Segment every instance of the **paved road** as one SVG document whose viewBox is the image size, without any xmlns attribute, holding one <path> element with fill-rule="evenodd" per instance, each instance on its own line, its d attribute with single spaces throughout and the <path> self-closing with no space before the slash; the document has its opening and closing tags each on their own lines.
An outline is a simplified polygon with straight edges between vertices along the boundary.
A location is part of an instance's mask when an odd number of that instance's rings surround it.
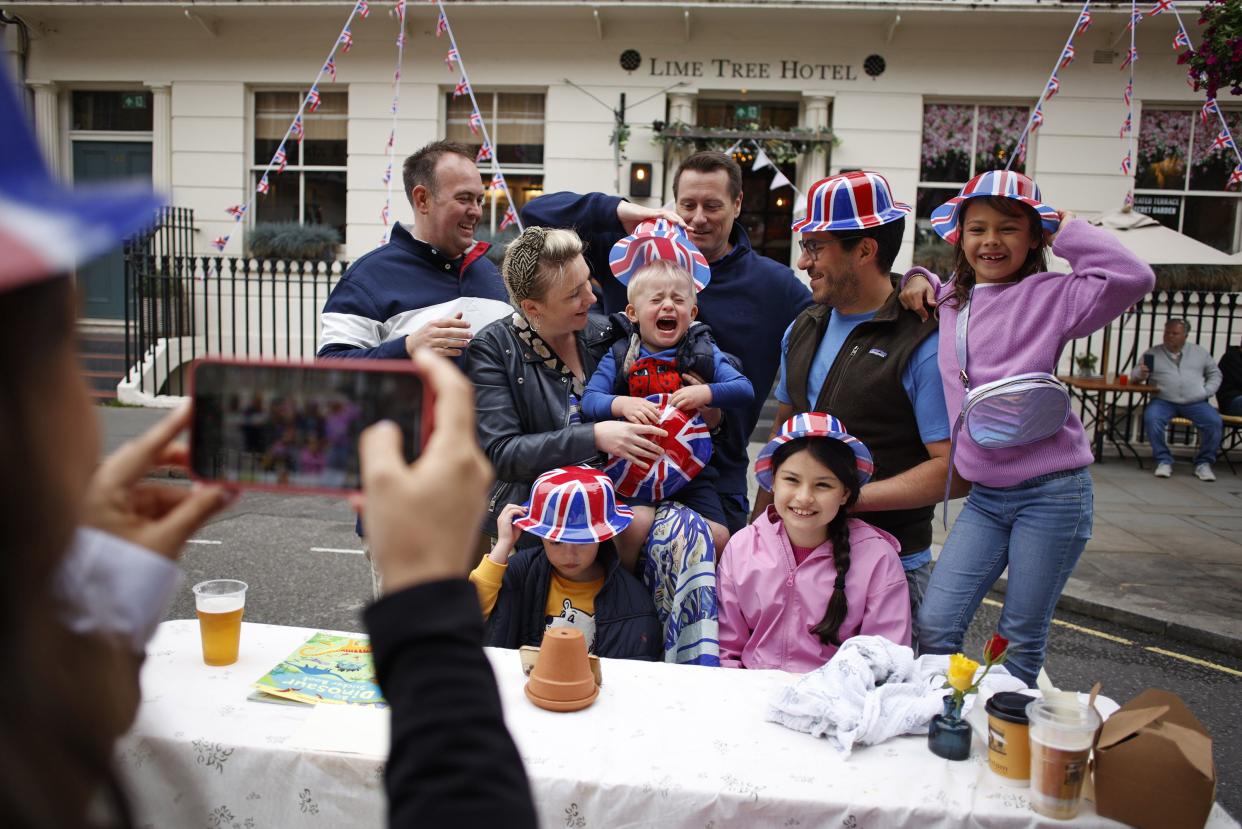
<svg viewBox="0 0 1242 829">
<path fill-rule="evenodd" d="M 369 569 L 355 534 L 352 514 L 343 500 L 249 492 L 228 512 L 203 529 L 185 554 L 186 587 L 168 613 L 170 619 L 193 617 L 193 604 L 187 586 L 204 579 L 222 577 L 241 578 L 251 586 L 245 617 L 250 621 L 330 629 L 361 630 L 360 612 L 370 597 Z M 1177 692 L 1212 733 L 1219 779 L 1218 799 L 1235 817 L 1242 813 L 1242 659 L 1092 619 L 1060 612 L 1051 640 L 1047 669 L 1060 687 L 1087 690 L 1096 680 L 1103 682 L 1103 693 L 1123 702 L 1151 685 Z M 966 652 L 977 655 L 996 624 L 1000 606 L 988 599 L 969 633 Z"/>
</svg>

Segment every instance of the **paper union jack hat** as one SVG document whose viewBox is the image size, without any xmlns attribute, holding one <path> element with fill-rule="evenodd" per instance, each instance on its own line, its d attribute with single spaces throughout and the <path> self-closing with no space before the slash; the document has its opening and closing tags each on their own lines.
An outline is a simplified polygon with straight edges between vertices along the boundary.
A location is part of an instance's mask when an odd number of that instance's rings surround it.
<svg viewBox="0 0 1242 829">
<path fill-rule="evenodd" d="M 625 286 L 641 268 L 654 261 L 662 259 L 672 261 L 691 274 L 697 291 L 702 292 L 711 280 L 711 269 L 705 257 L 689 239 L 684 228 L 662 219 L 644 221 L 636 227 L 633 234 L 622 239 L 613 246 L 609 255 L 609 262 L 613 275 Z"/>
<path fill-rule="evenodd" d="M 116 185 L 66 188 L 50 176 L 5 67 L 0 63 L 0 291 L 12 290 L 51 276 L 62 274 L 120 245 L 124 238 L 154 221 L 154 210 L 164 202 L 146 185 Z"/>
<path fill-rule="evenodd" d="M 606 541 L 623 531 L 634 518 L 630 508 L 617 502 L 612 480 L 600 470 L 582 466 L 570 466 L 551 470 L 538 477 L 533 486 L 526 516 L 514 521 L 515 527 L 546 539 L 574 544 Z"/>
<path fill-rule="evenodd" d="M 773 479 L 772 458 L 779 447 L 793 440 L 804 437 L 814 437 L 834 439 L 845 443 L 855 454 L 857 472 L 860 485 L 866 483 L 873 475 L 874 465 L 870 451 L 861 441 L 847 433 L 844 424 L 835 417 L 817 411 L 793 416 L 782 425 L 779 434 L 768 443 L 760 453 L 755 465 L 755 474 L 758 485 L 768 491 L 772 490 Z"/>
<path fill-rule="evenodd" d="M 984 196 L 1000 196 L 1014 199 L 1033 208 L 1040 216 L 1043 228 L 1046 232 L 1055 233 L 1060 223 L 1059 216 L 1053 208 L 1043 203 L 1039 189 L 1033 180 L 1023 174 L 1010 171 L 996 170 L 980 174 L 969 181 L 958 195 L 932 211 L 930 219 L 933 228 L 947 243 L 956 244 L 958 237 L 959 209 L 968 198 Z"/>
<path fill-rule="evenodd" d="M 670 394 L 656 394 L 645 397 L 661 408 L 660 418 L 656 425 L 667 433 L 665 438 L 655 439 L 664 452 L 651 466 L 645 469 L 622 457 L 611 457 L 604 469 L 615 484 L 617 492 L 623 496 L 655 502 L 668 498 L 699 474 L 711 458 L 712 448 L 710 431 L 700 415 L 684 412 L 669 404 Z"/>
<path fill-rule="evenodd" d="M 822 179 L 812 186 L 807 198 L 807 212 L 805 217 L 793 223 L 792 231 L 796 233 L 829 231 L 834 232 L 865 229 L 880 226 L 902 218 L 912 210 L 910 205 L 894 201 L 889 184 L 883 176 L 873 172 L 856 171 Z"/>
</svg>

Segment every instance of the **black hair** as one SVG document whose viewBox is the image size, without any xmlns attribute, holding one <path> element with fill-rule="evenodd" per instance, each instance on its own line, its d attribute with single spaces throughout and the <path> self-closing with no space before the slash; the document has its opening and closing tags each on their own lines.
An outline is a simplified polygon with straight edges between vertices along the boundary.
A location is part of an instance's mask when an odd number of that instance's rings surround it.
<svg viewBox="0 0 1242 829">
<path fill-rule="evenodd" d="M 407 199 L 412 200 L 412 191 L 415 186 L 422 185 L 434 194 L 437 189 L 436 168 L 442 156 L 452 154 L 459 155 L 474 163 L 476 152 L 469 146 L 459 142 L 440 140 L 428 144 L 406 158 L 403 165 L 403 183 Z"/>
<path fill-rule="evenodd" d="M 954 291 L 945 301 L 952 307 L 959 308 L 964 306 L 976 282 L 976 275 L 966 258 L 963 247 L 964 225 L 968 204 L 979 201 L 1010 217 L 1025 216 L 1029 224 L 1030 240 L 1040 242 L 1037 246 L 1029 250 L 1022 265 L 1017 272 L 1019 281 L 1027 276 L 1047 270 L 1046 247 L 1044 240 L 1042 220 L 1034 208 L 1024 203 L 1005 196 L 978 196 L 964 201 L 959 205 L 956 223 L 958 234 L 955 246 L 955 268 Z"/>
<path fill-rule="evenodd" d="M 842 249 L 850 251 L 857 247 L 864 238 L 873 239 L 877 244 L 876 261 L 881 271 L 886 273 L 890 271 L 899 252 L 904 234 L 906 220 L 904 216 L 891 222 L 865 229 L 845 231 L 838 235 Z"/>
<path fill-rule="evenodd" d="M 772 470 L 774 477 L 783 463 L 798 452 L 809 451 L 814 459 L 829 469 L 839 480 L 847 493 L 846 500 L 828 526 L 828 537 L 832 545 L 832 555 L 837 574 L 833 591 L 821 621 L 809 630 L 825 644 L 840 646 L 839 630 L 847 615 L 848 603 L 845 592 L 845 578 L 851 565 L 848 520 L 848 510 L 856 503 L 861 485 L 858 477 L 855 453 L 844 443 L 835 439 L 816 437 L 801 437 L 779 446 L 772 458 Z"/>
</svg>

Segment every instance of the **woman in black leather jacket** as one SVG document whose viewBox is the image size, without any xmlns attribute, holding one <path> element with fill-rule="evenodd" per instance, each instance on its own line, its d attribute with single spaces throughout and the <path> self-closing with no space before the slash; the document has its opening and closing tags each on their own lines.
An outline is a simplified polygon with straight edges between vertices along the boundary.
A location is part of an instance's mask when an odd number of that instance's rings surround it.
<svg viewBox="0 0 1242 829">
<path fill-rule="evenodd" d="M 479 437 L 484 450 L 494 466 L 497 479 L 490 494 L 484 531 L 494 538 L 496 516 L 508 503 L 525 503 L 535 477 L 553 468 L 602 461 L 601 453 L 622 456 L 639 463 L 651 463 L 662 451 L 650 438 L 665 435 L 658 427 L 618 421 L 583 423 L 579 407 L 580 397 L 598 362 L 616 336 L 607 320 L 587 313 L 594 300 L 581 240 L 573 231 L 533 227 L 528 228 L 507 247 L 501 271 L 512 303 L 519 311 L 480 329 L 465 352 L 463 368 L 475 385 Z"/>
</svg>

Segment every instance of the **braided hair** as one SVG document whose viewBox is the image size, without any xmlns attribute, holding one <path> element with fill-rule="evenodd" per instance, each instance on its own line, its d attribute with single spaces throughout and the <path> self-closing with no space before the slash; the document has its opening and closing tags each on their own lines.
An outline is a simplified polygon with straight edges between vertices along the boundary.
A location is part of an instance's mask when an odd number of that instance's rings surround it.
<svg viewBox="0 0 1242 829">
<path fill-rule="evenodd" d="M 823 617 L 810 631 L 826 645 L 840 646 L 839 630 L 848 613 L 848 602 L 845 591 L 845 580 L 851 564 L 848 510 L 856 503 L 860 488 L 856 465 L 856 456 L 846 444 L 838 440 L 821 437 L 803 437 L 791 441 L 779 447 L 772 456 L 772 468 L 774 475 L 786 460 L 801 451 L 809 451 L 814 459 L 829 469 L 837 478 L 848 494 L 846 500 L 828 525 L 828 538 L 831 543 L 833 560 L 837 573 L 834 587 Z"/>
<path fill-rule="evenodd" d="M 528 227 L 506 247 L 501 270 L 512 305 L 519 307 L 522 300 L 544 301 L 554 284 L 562 278 L 565 267 L 583 253 L 584 246 L 578 235 L 571 230 Z"/>
</svg>

